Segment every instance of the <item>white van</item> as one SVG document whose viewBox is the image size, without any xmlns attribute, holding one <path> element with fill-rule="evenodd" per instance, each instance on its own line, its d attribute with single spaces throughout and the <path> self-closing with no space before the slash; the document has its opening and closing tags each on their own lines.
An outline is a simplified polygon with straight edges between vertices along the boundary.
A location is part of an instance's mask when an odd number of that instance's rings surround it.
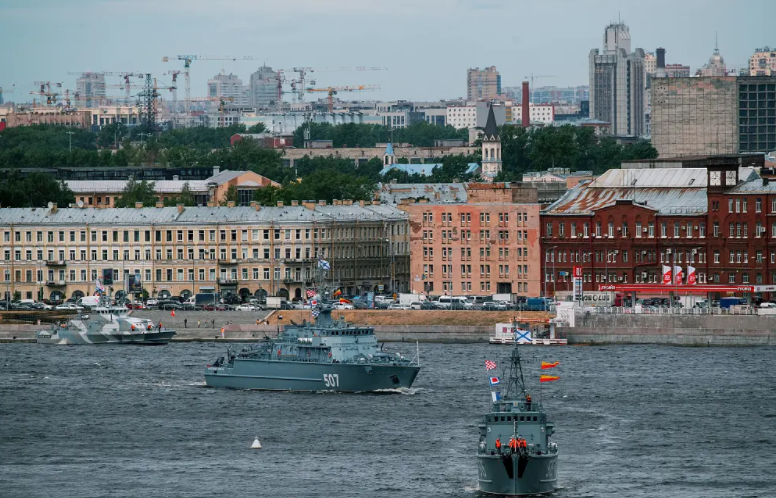
<svg viewBox="0 0 776 498">
<path fill-rule="evenodd" d="M 99 305 L 100 300 L 100 296 L 85 296 L 85 297 L 78 299 L 76 304 L 79 306 L 83 306 L 94 307 Z"/>
<path fill-rule="evenodd" d="M 473 308 L 473 304 L 464 297 L 446 296 L 440 296 L 436 302 L 436 306 L 443 309 L 448 309 L 467 310 Z"/>
</svg>

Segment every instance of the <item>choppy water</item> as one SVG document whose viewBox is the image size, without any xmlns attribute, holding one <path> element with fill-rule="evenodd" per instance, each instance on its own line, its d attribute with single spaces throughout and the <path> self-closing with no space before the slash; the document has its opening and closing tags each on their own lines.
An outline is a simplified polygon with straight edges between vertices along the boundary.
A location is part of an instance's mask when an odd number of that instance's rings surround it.
<svg viewBox="0 0 776 498">
<path fill-rule="evenodd" d="M 421 345 L 423 368 L 411 393 L 391 395 L 302 394 L 216 390 L 203 387 L 202 367 L 223 350 L 219 344 L 175 344 L 164 347 L 48 347 L 21 344 L 0 346 L 0 496 L 92 497 L 103 496 L 339 496 L 476 496 L 476 423 L 489 404 L 484 359 L 496 359 L 503 366 L 509 348 L 483 345 Z M 561 450 L 558 497 L 776 497 L 776 425 L 776 349 L 703 349 L 633 346 L 523 349 L 534 369 L 540 360 L 560 360 L 562 381 L 544 386 L 544 404 L 557 423 L 556 439 Z M 248 448 L 257 434 L 265 447 L 260 452 Z M 410 353 L 415 345 L 397 344 L 391 347 Z"/>
</svg>

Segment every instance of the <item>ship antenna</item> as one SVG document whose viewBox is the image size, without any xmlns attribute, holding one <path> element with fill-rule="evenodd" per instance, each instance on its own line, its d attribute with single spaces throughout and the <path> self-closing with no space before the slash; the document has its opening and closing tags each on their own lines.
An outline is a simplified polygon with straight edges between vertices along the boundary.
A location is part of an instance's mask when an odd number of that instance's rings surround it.
<svg viewBox="0 0 776 498">
<path fill-rule="evenodd" d="M 522 367 L 518 341 L 516 340 L 512 351 L 509 375 L 506 395 L 506 399 L 517 400 L 519 395 L 525 396 L 525 384 Z M 517 324 L 517 319 L 512 319 L 512 331 L 516 338 Z"/>
</svg>

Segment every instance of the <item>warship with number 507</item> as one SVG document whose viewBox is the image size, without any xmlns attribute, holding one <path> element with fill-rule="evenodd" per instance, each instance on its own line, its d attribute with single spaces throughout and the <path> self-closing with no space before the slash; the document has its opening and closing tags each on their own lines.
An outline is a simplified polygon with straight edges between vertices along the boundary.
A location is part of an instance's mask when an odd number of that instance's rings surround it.
<svg viewBox="0 0 776 498">
<path fill-rule="evenodd" d="M 204 374 L 207 386 L 262 390 L 361 392 L 388 391 L 411 387 L 420 369 L 418 352 L 412 359 L 395 352 L 388 352 L 379 346 L 372 327 L 352 325 L 342 318 L 333 319 L 331 315 L 333 311 L 331 304 L 320 301 L 320 294 L 327 296 L 328 292 L 321 291 L 311 302 L 312 323 L 306 320 L 301 324 L 292 323 L 283 327 L 275 338 L 265 337 L 265 341 L 237 352 L 231 350 L 206 367 Z"/>
<path fill-rule="evenodd" d="M 479 425 L 480 436 L 477 455 L 479 490 L 484 493 L 496 495 L 519 496 L 539 495 L 554 492 L 557 488 L 557 471 L 558 451 L 557 444 L 549 441 L 555 430 L 554 423 L 550 422 L 540 402 L 534 401 L 526 391 L 518 343 L 514 344 L 511 354 L 506 393 L 503 397 L 498 393 L 492 393 L 492 407 Z M 546 376 L 554 380 L 558 377 Z"/>
</svg>

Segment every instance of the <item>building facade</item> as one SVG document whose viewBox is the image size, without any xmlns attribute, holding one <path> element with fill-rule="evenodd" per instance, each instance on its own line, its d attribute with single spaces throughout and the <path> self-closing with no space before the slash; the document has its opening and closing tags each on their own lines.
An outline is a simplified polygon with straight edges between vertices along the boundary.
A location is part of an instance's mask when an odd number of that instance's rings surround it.
<svg viewBox="0 0 776 498">
<path fill-rule="evenodd" d="M 411 291 L 431 296 L 448 295 L 470 295 L 489 296 L 496 293 L 515 293 L 525 295 L 536 295 L 539 289 L 540 277 L 538 226 L 540 205 L 536 201 L 536 190 L 501 183 L 497 184 L 468 184 L 466 188 L 467 200 L 461 203 L 426 201 L 416 202 L 410 198 L 398 207 L 407 211 L 410 225 Z"/>
<path fill-rule="evenodd" d="M 749 60 L 749 76 L 771 76 L 776 75 L 776 48 L 766 47 L 756 49 L 754 53 Z"/>
<path fill-rule="evenodd" d="M 529 111 L 530 121 L 533 123 L 543 123 L 548 124 L 554 122 L 555 106 L 551 104 L 529 104 Z M 516 123 L 521 122 L 522 110 L 522 105 L 518 104 L 512 104 L 511 109 L 512 121 Z"/>
<path fill-rule="evenodd" d="M 122 283 L 130 275 L 139 275 L 149 296 L 156 297 L 182 296 L 215 291 L 224 294 L 275 295 L 298 300 L 303 298 L 305 287 L 313 285 L 312 272 L 320 257 L 330 262 L 332 279 L 347 294 L 356 295 L 384 287 L 386 292 L 407 290 L 409 278 L 409 237 L 406 213 L 393 207 L 336 200 L 334 205 L 311 201 L 298 205 L 270 207 L 254 206 L 141 208 L 107 209 L 10 208 L 0 210 L 4 292 L 27 299 L 45 298 L 53 301 L 93 294 L 97 277 L 109 269 L 116 276 L 113 291 L 124 292 Z"/>
<path fill-rule="evenodd" d="M 489 66 L 480 71 L 479 67 L 467 69 L 467 101 L 488 100 L 500 98 L 502 92 L 501 85 L 501 77 L 495 66 Z"/>
<path fill-rule="evenodd" d="M 646 85 L 645 54 L 644 50 L 638 48 L 631 52 L 631 40 L 628 26 L 621 22 L 610 24 L 605 30 L 603 42 L 603 51 L 592 49 L 589 56 L 590 95 L 590 118 L 608 122 L 612 124 L 612 133 L 616 135 L 641 136 L 645 135 L 645 107 L 646 103 L 645 92 Z"/>
<path fill-rule="evenodd" d="M 695 267 L 698 283 L 737 285 L 776 284 L 776 185 L 758 175 L 754 166 L 762 165 L 762 156 L 719 156 L 685 161 L 683 167 L 657 167 L 653 169 L 633 169 L 611 170 L 591 183 L 574 188 L 541 213 L 542 273 L 549 294 L 570 290 L 573 266 L 582 267 L 584 291 L 598 291 L 601 284 L 662 283 L 662 266 L 680 266 L 686 276 L 688 265 Z"/>
<path fill-rule="evenodd" d="M 249 83 L 248 94 L 248 101 L 249 105 L 259 108 L 266 108 L 272 106 L 277 105 L 278 95 L 278 73 L 273 71 L 271 67 L 264 65 L 255 72 L 251 74 Z"/>
<path fill-rule="evenodd" d="M 248 92 L 241 79 L 236 75 L 222 73 L 216 75 L 211 79 L 208 80 L 208 91 L 207 96 L 211 98 L 231 98 L 230 104 L 234 106 L 244 106 L 249 104 Z"/>
<path fill-rule="evenodd" d="M 101 106 L 102 102 L 106 95 L 105 75 L 91 72 L 86 72 L 76 79 L 76 94 L 78 98 L 76 102 L 76 106 L 89 108 Z"/>
<path fill-rule="evenodd" d="M 652 103 L 651 120 L 652 142 L 661 157 L 725 154 L 736 154 L 740 152 L 767 152 L 776 149 L 776 76 L 737 77 L 733 76 L 714 76 L 716 77 L 652 78 Z"/>
</svg>

